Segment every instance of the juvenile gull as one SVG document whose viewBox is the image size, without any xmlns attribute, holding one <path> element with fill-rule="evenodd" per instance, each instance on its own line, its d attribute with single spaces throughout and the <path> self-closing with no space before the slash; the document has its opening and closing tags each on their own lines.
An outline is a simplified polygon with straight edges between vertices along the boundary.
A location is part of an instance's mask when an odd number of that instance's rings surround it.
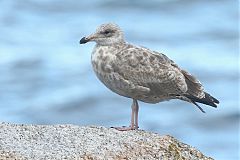
<svg viewBox="0 0 240 160">
<path fill-rule="evenodd" d="M 97 42 L 93 50 L 91 58 L 93 68 L 97 76 L 103 84 L 111 90 L 119 95 L 133 99 L 132 106 L 131 123 L 129 127 L 115 127 L 119 130 L 129 130 L 138 129 L 138 111 L 139 109 L 138 100 L 148 103 L 157 103 L 163 101 L 174 99 L 178 99 L 195 104 L 203 113 L 204 111 L 197 103 L 197 102 L 205 104 L 216 108 L 219 101 L 206 92 L 204 90 L 202 85 L 196 78 L 186 71 L 182 69 L 165 55 L 161 53 L 147 49 L 147 48 L 135 46 L 126 42 L 125 42 L 123 33 L 118 25 L 111 23 L 103 24 L 97 28 L 96 32 L 86 37 L 83 37 L 80 41 L 80 45 L 92 41 Z"/>
</svg>

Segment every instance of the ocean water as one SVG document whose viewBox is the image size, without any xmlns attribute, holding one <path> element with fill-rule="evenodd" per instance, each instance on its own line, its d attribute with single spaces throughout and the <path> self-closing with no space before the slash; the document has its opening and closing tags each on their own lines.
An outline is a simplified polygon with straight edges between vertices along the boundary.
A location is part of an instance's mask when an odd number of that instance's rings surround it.
<svg viewBox="0 0 240 160">
<path fill-rule="evenodd" d="M 87 125 L 120 126 L 129 124 L 131 111 L 131 100 L 117 95 L 108 90 L 95 76 L 90 63 L 91 52 L 94 44 L 79 45 L 79 40 L 84 36 L 94 32 L 97 26 L 106 22 L 114 22 L 120 25 L 125 32 L 125 36 L 128 42 L 149 48 L 156 51 L 163 52 L 180 66 L 196 76 L 201 81 L 208 92 L 220 100 L 220 104 L 217 109 L 202 105 L 207 114 L 203 114 L 193 105 L 176 100 L 154 104 L 140 103 L 139 123 L 141 129 L 156 132 L 162 135 L 169 134 L 184 142 L 192 145 L 207 155 L 219 160 L 239 160 L 239 122 L 240 118 L 239 105 L 239 14 L 239 5 L 237 0 L 173 0 L 129 1 L 125 0 L 117 1 L 105 0 L 107 1 L 95 0 L 91 1 L 63 0 L 40 1 L 34 0 L 15 1 L 11 0 L 0 0 L 0 111 L 0 121 L 17 123 L 38 124 L 51 124 L 68 123 L 80 125 Z"/>
</svg>

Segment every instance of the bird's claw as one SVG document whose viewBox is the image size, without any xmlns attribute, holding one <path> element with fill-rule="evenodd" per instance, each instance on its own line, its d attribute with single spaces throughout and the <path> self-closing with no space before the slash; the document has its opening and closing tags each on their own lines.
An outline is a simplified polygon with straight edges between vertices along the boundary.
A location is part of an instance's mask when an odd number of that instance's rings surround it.
<svg viewBox="0 0 240 160">
<path fill-rule="evenodd" d="M 119 131 L 127 131 L 134 130 L 138 130 L 139 127 L 137 126 L 132 126 L 126 127 L 128 126 L 124 126 L 120 127 L 110 127 L 113 128 Z"/>
</svg>

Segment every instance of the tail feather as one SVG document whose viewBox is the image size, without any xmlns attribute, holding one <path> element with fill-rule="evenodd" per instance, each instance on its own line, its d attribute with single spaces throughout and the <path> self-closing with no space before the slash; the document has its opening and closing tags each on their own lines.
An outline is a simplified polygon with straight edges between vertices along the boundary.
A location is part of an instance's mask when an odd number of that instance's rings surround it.
<svg viewBox="0 0 240 160">
<path fill-rule="evenodd" d="M 192 101 L 191 102 L 195 105 L 196 105 L 201 112 L 206 113 L 196 102 Z"/>
<path fill-rule="evenodd" d="M 215 98 L 213 97 L 209 94 L 205 92 L 203 93 L 205 93 L 205 97 L 200 99 L 200 98 L 190 95 L 186 95 L 186 97 L 190 99 L 192 103 L 196 105 L 196 102 L 201 103 L 217 108 L 217 105 L 215 104 L 219 104 L 219 101 Z M 197 106 L 199 107 L 198 104 Z"/>
</svg>

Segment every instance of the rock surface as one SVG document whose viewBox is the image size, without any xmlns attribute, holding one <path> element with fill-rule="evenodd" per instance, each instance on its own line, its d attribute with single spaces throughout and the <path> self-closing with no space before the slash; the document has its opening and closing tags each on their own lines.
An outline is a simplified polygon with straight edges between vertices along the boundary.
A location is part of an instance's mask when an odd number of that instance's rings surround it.
<svg viewBox="0 0 240 160">
<path fill-rule="evenodd" d="M 73 125 L 21 125 L 5 123 L 0 123 L 0 159 L 14 159 L 18 160 L 25 159 L 29 160 L 52 159 L 75 159 L 79 160 L 82 159 L 87 160 L 110 159 L 142 159 L 185 160 L 189 159 L 204 160 L 209 160 L 213 158 L 204 156 L 201 152 L 190 146 L 181 142 L 170 136 L 161 136 L 155 133 L 143 131 L 127 131 L 123 132 L 103 127 L 89 126 L 84 127 Z"/>
</svg>

